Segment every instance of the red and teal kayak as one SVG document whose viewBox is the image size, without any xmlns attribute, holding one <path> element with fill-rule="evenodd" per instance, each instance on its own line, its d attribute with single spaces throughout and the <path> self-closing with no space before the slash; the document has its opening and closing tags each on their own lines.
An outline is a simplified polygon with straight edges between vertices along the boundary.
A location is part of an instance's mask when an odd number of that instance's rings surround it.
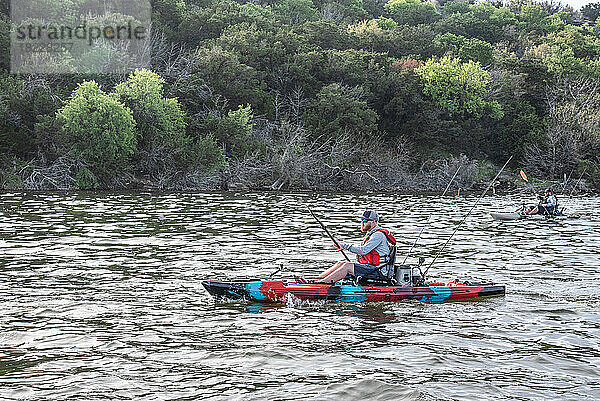
<svg viewBox="0 0 600 401">
<path fill-rule="evenodd" d="M 327 301 L 344 302 L 393 301 L 416 300 L 426 302 L 438 302 L 464 300 L 495 296 L 503 296 L 505 292 L 505 286 L 491 283 L 447 282 L 449 283 L 427 282 L 420 286 L 356 285 L 351 282 L 331 285 L 316 283 L 297 283 L 284 280 L 256 280 L 227 282 L 206 280 L 201 283 L 213 297 L 220 299 L 243 299 L 263 303 L 279 303 L 291 301 Z"/>
</svg>

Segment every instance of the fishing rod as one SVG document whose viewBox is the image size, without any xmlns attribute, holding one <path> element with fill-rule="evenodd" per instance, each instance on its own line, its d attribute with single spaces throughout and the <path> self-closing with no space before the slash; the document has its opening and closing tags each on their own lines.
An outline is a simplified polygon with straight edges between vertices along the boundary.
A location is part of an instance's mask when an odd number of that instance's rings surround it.
<svg viewBox="0 0 600 401">
<path fill-rule="evenodd" d="M 571 169 L 570 173 L 568 177 L 564 182 L 561 195 L 565 193 L 564 192 L 566 188 L 567 183 L 569 182 L 572 174 L 574 170 L 575 169 Z M 566 178 L 566 173 L 565 176 Z"/>
<path fill-rule="evenodd" d="M 326 227 L 316 216 L 312 211 L 310 208 L 308 209 L 311 214 L 317 221 L 320 224 L 323 229 L 334 243 L 337 249 L 341 251 L 345 258 L 348 262 L 352 262 L 351 261 L 345 253 L 343 249 L 341 247 L 339 243 L 333 236 Z"/>
<path fill-rule="evenodd" d="M 569 199 L 570 199 L 575 189 L 578 185 L 581 180 L 587 169 L 587 166 L 583 171 L 581 175 L 576 183 L 572 189 L 569 195 Z"/>
<path fill-rule="evenodd" d="M 576 188 L 583 177 L 587 169 L 587 166 L 583 171 L 581 175 L 575 184 L 570 192 L 569 196 L 568 196 L 567 200 L 570 200 L 573 193 L 575 189 Z M 562 214 L 565 208 L 564 206 L 560 211 L 561 215 Z"/>
<path fill-rule="evenodd" d="M 428 271 L 432 266 L 442 252 L 460 227 L 469 216 L 482 198 L 489 190 L 493 184 L 507 165 L 513 157 L 512 155 L 506 162 L 488 186 L 469 211 L 456 227 L 451 235 L 443 246 L 438 252 L 432 261 L 426 269 L 422 276 L 425 278 Z"/>
<path fill-rule="evenodd" d="M 424 230 L 427 226 L 433 214 L 433 213 L 429 215 L 429 216 L 425 223 L 421 229 L 418 236 L 412 245 L 410 249 L 404 259 L 402 263 L 402 265 L 404 265 L 421 236 Z M 452 177 L 452 179 L 448 182 L 447 186 L 443 192 L 441 196 L 443 198 L 450 187 L 451 183 L 453 182 L 459 171 L 461 167 L 460 165 Z"/>
</svg>

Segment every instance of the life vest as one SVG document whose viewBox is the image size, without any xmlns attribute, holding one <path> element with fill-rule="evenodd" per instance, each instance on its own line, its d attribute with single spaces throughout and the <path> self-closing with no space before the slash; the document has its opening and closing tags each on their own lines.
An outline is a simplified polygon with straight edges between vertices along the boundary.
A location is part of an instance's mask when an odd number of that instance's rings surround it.
<svg viewBox="0 0 600 401">
<path fill-rule="evenodd" d="M 544 196 L 543 200 L 542 200 L 541 204 L 548 213 L 549 214 L 556 214 L 557 211 L 558 213 L 558 204 L 557 199 L 555 195 L 551 195 L 549 196 Z M 553 199 L 553 204 L 549 206 L 546 206 L 549 202 L 552 197 Z"/>
<path fill-rule="evenodd" d="M 378 252 L 374 249 L 368 253 L 364 255 L 357 255 L 357 259 L 359 263 L 368 264 L 376 266 L 380 265 L 380 256 Z M 388 242 L 393 246 L 396 246 L 397 241 L 390 231 L 384 228 L 380 228 L 372 232 L 363 239 L 362 246 L 366 243 L 375 232 L 380 231 L 384 233 Z"/>
</svg>

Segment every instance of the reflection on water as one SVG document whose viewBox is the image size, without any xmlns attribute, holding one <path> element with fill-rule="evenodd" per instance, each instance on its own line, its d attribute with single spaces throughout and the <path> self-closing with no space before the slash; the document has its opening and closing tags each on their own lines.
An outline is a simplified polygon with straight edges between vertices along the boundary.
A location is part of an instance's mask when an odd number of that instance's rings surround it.
<svg viewBox="0 0 600 401">
<path fill-rule="evenodd" d="M 574 198 L 564 204 L 585 217 L 575 220 L 494 222 L 488 212 L 513 210 L 522 203 L 517 196 L 485 197 L 430 271 L 432 278 L 488 280 L 507 284 L 507 296 L 476 302 L 429 304 L 415 302 L 391 303 L 263 305 L 240 302 L 214 303 L 199 283 L 204 278 L 266 277 L 282 265 L 284 269 L 278 276 L 313 275 L 331 264 L 340 256 L 307 211 L 309 206 L 341 240 L 357 243 L 360 238 L 357 216 L 365 207 L 378 209 L 384 226 L 391 228 L 399 239 L 399 253 L 407 252 L 428 215 L 434 215 L 409 261 L 423 255 L 430 262 L 476 197 L 445 198 L 401 195 L 220 193 L 208 194 L 12 194 L 0 195 L 0 398 L 48 400 L 77 399 L 360 399 L 390 400 L 505 399 L 515 400 L 600 399 L 599 251 L 600 235 L 595 207 L 599 198 Z"/>
</svg>

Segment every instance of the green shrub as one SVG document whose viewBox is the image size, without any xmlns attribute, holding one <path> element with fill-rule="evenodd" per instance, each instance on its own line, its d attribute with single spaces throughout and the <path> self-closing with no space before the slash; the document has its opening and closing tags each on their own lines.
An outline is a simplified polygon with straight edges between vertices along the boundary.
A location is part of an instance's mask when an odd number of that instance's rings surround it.
<svg viewBox="0 0 600 401">
<path fill-rule="evenodd" d="M 115 89 L 116 97 L 132 110 L 137 127 L 138 143 L 138 152 L 136 157 L 140 165 L 138 166 L 142 172 L 153 174 L 176 168 L 186 167 L 184 155 L 188 149 L 190 141 L 186 134 L 186 127 L 185 114 L 176 98 L 165 98 L 163 92 L 164 80 L 152 71 L 141 69 L 131 74 L 126 81 L 117 85 Z"/>
<path fill-rule="evenodd" d="M 76 186 L 78 189 L 85 190 L 97 189 L 99 185 L 98 181 L 96 177 L 89 169 L 84 167 L 77 172 L 75 178 L 76 182 Z"/>
<path fill-rule="evenodd" d="M 190 160 L 193 165 L 204 171 L 213 171 L 228 164 L 227 162 L 222 148 L 215 137 L 210 133 L 201 137 L 194 142 L 191 148 Z"/>
<path fill-rule="evenodd" d="M 262 149 L 263 144 L 253 137 L 253 113 L 250 105 L 245 106 L 241 106 L 236 110 L 231 110 L 225 115 L 210 114 L 206 118 L 203 125 L 204 130 L 209 134 L 214 135 L 215 138 L 224 145 L 227 156 L 234 158 L 244 158 L 254 151 Z"/>
<path fill-rule="evenodd" d="M 441 16 L 436 10 L 435 5 L 429 2 L 425 2 L 420 0 L 390 0 L 385 4 L 385 8 L 393 20 L 394 19 L 399 25 L 410 25 L 429 24 L 438 20 Z"/>
<path fill-rule="evenodd" d="M 327 138 L 340 137 L 346 133 L 358 135 L 369 135 L 378 132 L 377 123 L 378 116 L 375 111 L 368 107 L 367 102 L 361 99 L 362 91 L 360 87 L 351 88 L 343 86 L 337 83 L 333 83 L 322 88 L 315 98 L 309 105 L 304 115 L 306 127 L 314 138 L 322 136 Z"/>
<path fill-rule="evenodd" d="M 104 179 L 114 177 L 119 170 L 125 166 L 127 161 L 136 148 L 135 123 L 131 110 L 119 101 L 115 96 L 111 96 L 103 92 L 95 81 L 85 81 L 79 85 L 65 105 L 56 113 L 56 118 L 61 128 L 59 135 L 59 139 L 66 148 L 75 158 L 83 161 L 88 167 L 92 173 Z"/>
<path fill-rule="evenodd" d="M 471 115 L 479 118 L 485 113 L 496 119 L 501 118 L 503 114 L 499 103 L 485 100 L 490 77 L 488 72 L 482 69 L 480 65 L 471 61 L 462 64 L 459 59 L 445 57 L 439 60 L 433 59 L 429 60 L 421 67 L 415 70 L 424 83 L 424 93 L 430 96 L 451 115 L 467 116 Z"/>
</svg>

